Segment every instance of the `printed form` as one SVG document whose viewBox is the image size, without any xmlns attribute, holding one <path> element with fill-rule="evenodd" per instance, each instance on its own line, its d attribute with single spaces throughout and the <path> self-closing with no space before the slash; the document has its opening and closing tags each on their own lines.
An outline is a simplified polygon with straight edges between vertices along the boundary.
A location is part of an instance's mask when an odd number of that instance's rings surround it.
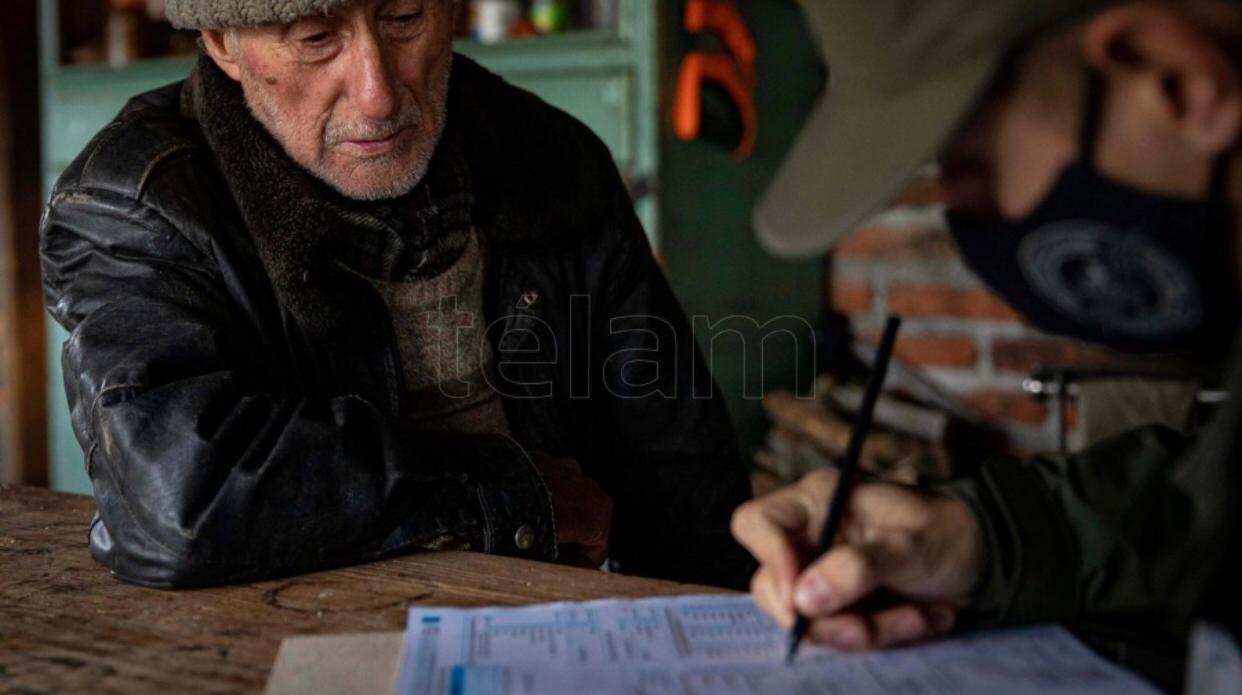
<svg viewBox="0 0 1242 695">
<path fill-rule="evenodd" d="M 1062 628 L 1049 626 L 989 632 L 899 650 L 853 654 L 805 646 L 792 666 L 783 664 L 788 634 L 758 610 L 750 596 L 695 596 L 687 597 L 550 604 L 520 608 L 454 609 L 411 609 L 396 691 L 399 695 L 519 695 L 586 694 L 669 695 L 788 693 L 835 695 L 965 693 L 1090 693 L 1126 695 L 1158 692 L 1136 676 L 1098 657 Z"/>
</svg>

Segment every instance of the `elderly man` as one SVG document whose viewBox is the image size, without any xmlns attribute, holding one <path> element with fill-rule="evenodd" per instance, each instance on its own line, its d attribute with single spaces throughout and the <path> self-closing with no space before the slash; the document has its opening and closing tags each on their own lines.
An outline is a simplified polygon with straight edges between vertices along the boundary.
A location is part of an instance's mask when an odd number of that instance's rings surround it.
<svg viewBox="0 0 1242 695">
<path fill-rule="evenodd" d="M 616 571 L 727 585 L 744 583 L 750 560 L 728 535 L 728 514 L 749 492 L 726 413 L 682 313 L 657 266 L 608 151 L 582 124 L 452 52 L 452 0 L 168 0 L 172 23 L 201 31 L 203 53 L 188 80 L 135 98 L 64 173 L 47 210 L 42 245 L 47 307 L 71 333 L 62 356 L 73 420 L 99 506 L 89 537 L 93 555 L 120 579 L 156 587 L 185 587 L 299 572 L 421 549 L 457 548 L 598 566 L 607 557 Z"/>
<path fill-rule="evenodd" d="M 948 490 L 933 491 L 866 483 L 856 488 L 838 545 L 806 567 L 837 478 L 827 470 L 738 510 L 735 533 L 763 564 L 753 583 L 758 602 L 788 625 L 797 610 L 812 619 L 810 638 L 848 650 L 887 646 L 944 634 L 966 608 L 973 624 L 1055 621 L 1113 626 L 1134 637 L 1180 640 L 1199 618 L 1242 630 L 1237 557 L 1242 493 L 1242 366 L 1237 364 L 1238 256 L 1242 194 L 1242 51 L 1242 5 L 1235 1 L 993 0 L 986 2 L 878 0 L 865 5 L 822 1 L 806 4 L 825 49 L 834 83 L 821 111 L 757 216 L 765 243 L 776 250 L 794 254 L 820 251 L 894 191 L 924 161 L 940 155 L 951 230 L 967 263 L 1039 327 L 1135 352 L 1191 351 L 1205 356 L 1234 352 L 1229 401 L 1193 442 L 1157 426 L 1126 433 L 1075 456 L 1028 461 L 994 460 Z M 879 591 L 887 600 L 863 601 Z"/>
</svg>

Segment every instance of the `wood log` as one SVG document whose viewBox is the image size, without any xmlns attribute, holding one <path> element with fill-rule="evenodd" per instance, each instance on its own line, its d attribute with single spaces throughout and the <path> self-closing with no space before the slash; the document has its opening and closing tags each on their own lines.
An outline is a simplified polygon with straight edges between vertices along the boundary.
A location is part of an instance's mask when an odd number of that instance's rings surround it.
<svg viewBox="0 0 1242 695">
<path fill-rule="evenodd" d="M 808 472 L 796 463 L 807 458 L 794 455 L 797 441 L 806 441 L 829 459 L 839 458 L 847 448 L 852 424 L 826 407 L 819 399 L 801 398 L 787 392 L 773 392 L 764 398 L 764 408 L 780 434 L 778 438 L 789 442 L 784 461 L 769 458 L 767 462 L 778 475 L 795 477 Z M 873 430 L 865 439 L 860 460 L 862 470 L 884 478 L 910 484 L 922 480 L 946 480 L 951 470 L 948 454 L 940 442 L 931 442 L 906 435 L 883 430 Z"/>
</svg>

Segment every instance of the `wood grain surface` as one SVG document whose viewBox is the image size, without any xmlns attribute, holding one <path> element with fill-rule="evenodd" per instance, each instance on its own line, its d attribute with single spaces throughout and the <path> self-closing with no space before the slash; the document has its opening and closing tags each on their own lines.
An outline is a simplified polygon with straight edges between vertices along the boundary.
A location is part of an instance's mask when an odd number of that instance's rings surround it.
<svg viewBox="0 0 1242 695">
<path fill-rule="evenodd" d="M 410 606 L 481 606 L 711 592 L 720 590 L 471 553 L 453 552 L 418 554 L 366 565 L 246 585 L 180 592 L 145 589 L 118 582 L 88 556 L 87 531 L 94 509 L 93 499 L 34 488 L 0 486 L 0 693 L 89 692 L 147 693 L 256 692 L 262 689 L 282 639 L 294 635 L 401 630 Z"/>
</svg>

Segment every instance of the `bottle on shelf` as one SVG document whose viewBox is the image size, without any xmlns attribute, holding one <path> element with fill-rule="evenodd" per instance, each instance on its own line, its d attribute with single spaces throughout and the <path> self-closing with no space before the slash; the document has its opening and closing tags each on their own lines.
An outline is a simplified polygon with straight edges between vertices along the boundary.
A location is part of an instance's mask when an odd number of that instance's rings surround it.
<svg viewBox="0 0 1242 695">
<path fill-rule="evenodd" d="M 598 30 L 611 30 L 616 27 L 618 12 L 618 0 L 580 0 L 578 6 L 578 15 L 580 23 L 587 28 Z"/>
<path fill-rule="evenodd" d="M 570 15 L 568 4 L 565 0 L 533 0 L 530 11 L 530 22 L 538 33 L 543 34 L 557 33 L 565 30 L 569 27 Z"/>
<path fill-rule="evenodd" d="M 474 39 L 482 43 L 498 43 L 511 37 L 522 17 L 522 9 L 518 0 L 474 0 L 470 3 L 471 21 L 471 33 Z"/>
</svg>

